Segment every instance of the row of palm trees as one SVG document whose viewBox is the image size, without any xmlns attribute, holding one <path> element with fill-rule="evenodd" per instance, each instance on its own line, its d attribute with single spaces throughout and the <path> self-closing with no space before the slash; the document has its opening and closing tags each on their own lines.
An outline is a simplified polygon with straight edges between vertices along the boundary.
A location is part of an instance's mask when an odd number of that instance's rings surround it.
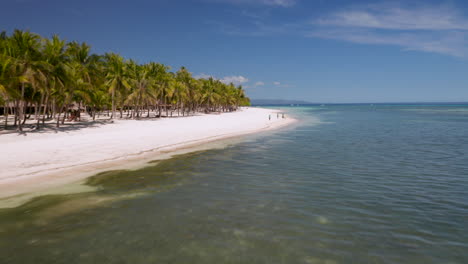
<svg viewBox="0 0 468 264">
<path fill-rule="evenodd" d="M 224 83 L 213 78 L 205 79 L 194 78 L 184 66 L 176 72 L 171 72 L 169 67 L 159 63 L 152 62 L 144 64 L 139 64 L 133 60 L 128 60 L 115 53 L 107 53 L 103 55 L 91 54 L 89 45 L 85 43 L 67 42 L 55 35 L 51 38 L 44 38 L 28 31 L 15 30 L 11 35 L 0 33 L 0 103 L 3 107 L 4 123 L 6 129 L 9 125 L 9 118 L 18 131 L 22 131 L 27 120 L 35 120 L 36 128 L 44 126 L 46 121 L 55 120 L 57 128 L 71 115 L 86 111 L 94 121 L 96 116 L 105 113 L 111 118 L 132 118 L 172 116 L 173 112 L 183 116 L 199 112 L 216 112 L 237 110 L 239 106 L 248 105 L 249 101 L 242 87 Z"/>
</svg>

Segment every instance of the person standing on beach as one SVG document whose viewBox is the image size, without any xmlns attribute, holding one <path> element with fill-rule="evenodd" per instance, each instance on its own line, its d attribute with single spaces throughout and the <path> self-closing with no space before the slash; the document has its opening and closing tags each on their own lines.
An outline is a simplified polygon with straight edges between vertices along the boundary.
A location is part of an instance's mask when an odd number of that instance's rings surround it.
<svg viewBox="0 0 468 264">
<path fill-rule="evenodd" d="M 271 115 L 269 115 L 269 120 L 271 120 Z"/>
</svg>

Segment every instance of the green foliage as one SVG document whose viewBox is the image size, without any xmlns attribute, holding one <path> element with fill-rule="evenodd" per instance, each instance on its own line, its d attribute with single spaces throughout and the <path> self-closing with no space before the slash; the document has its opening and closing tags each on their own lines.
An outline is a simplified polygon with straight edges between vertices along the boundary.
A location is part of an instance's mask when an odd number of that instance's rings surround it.
<svg viewBox="0 0 468 264">
<path fill-rule="evenodd" d="M 50 38 L 44 38 L 28 31 L 15 30 L 10 36 L 5 32 L 0 32 L 0 104 L 14 104 L 20 119 L 26 105 L 45 106 L 43 116 L 47 109 L 54 109 L 58 114 L 66 112 L 71 104 L 79 104 L 84 107 L 103 110 L 111 108 L 113 118 L 117 110 L 130 109 L 137 113 L 132 117 L 138 117 L 144 109 L 159 109 L 160 113 L 162 108 L 167 112 L 176 110 L 186 114 L 201 111 L 231 111 L 250 103 L 242 87 L 236 87 L 232 84 L 225 84 L 215 79 L 195 79 L 184 66 L 176 72 L 171 72 L 168 66 L 154 62 L 140 64 L 132 60 L 128 60 L 117 54 L 107 53 L 103 55 L 91 54 L 91 48 L 87 43 L 67 42 L 55 35 Z"/>
</svg>

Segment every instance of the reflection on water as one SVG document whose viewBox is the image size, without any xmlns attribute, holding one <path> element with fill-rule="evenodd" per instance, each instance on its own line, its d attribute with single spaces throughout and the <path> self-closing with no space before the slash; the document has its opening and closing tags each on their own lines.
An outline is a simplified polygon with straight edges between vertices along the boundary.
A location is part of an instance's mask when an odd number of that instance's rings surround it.
<svg viewBox="0 0 468 264">
<path fill-rule="evenodd" d="M 317 108 L 302 108 L 295 112 L 304 122 L 300 126 L 263 135 L 251 136 L 238 143 L 225 148 L 196 152 L 157 162 L 148 167 L 134 171 L 111 171 L 89 178 L 87 183 L 96 190 L 91 193 L 43 196 L 17 208 L 0 210 L 0 249 L 3 263 L 329 263 L 468 263 L 468 137 L 468 117 L 448 111 L 431 114 L 403 110 L 395 106 L 328 106 Z"/>
</svg>

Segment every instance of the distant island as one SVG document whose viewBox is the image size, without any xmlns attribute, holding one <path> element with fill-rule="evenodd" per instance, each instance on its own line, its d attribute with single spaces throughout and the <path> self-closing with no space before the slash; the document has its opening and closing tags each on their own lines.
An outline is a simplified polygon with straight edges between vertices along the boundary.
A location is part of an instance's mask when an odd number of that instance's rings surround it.
<svg viewBox="0 0 468 264">
<path fill-rule="evenodd" d="M 311 102 L 299 100 L 295 100 L 275 99 L 251 99 L 251 104 L 254 105 L 260 106 L 263 105 L 281 105 L 300 104 L 312 104 Z"/>
<path fill-rule="evenodd" d="M 426 106 L 433 105 L 453 105 L 451 106 L 457 105 L 464 106 L 468 104 L 468 102 L 422 102 L 424 101 L 418 102 L 359 102 L 345 102 L 341 103 L 337 102 L 313 102 L 298 100 L 269 99 L 250 99 L 251 105 L 256 106 L 270 106 L 293 105 L 315 105 L 319 106 L 330 105 L 367 105 L 374 106 L 381 105 L 379 106 L 392 105 L 418 105 L 422 106 L 422 105 Z"/>
</svg>

